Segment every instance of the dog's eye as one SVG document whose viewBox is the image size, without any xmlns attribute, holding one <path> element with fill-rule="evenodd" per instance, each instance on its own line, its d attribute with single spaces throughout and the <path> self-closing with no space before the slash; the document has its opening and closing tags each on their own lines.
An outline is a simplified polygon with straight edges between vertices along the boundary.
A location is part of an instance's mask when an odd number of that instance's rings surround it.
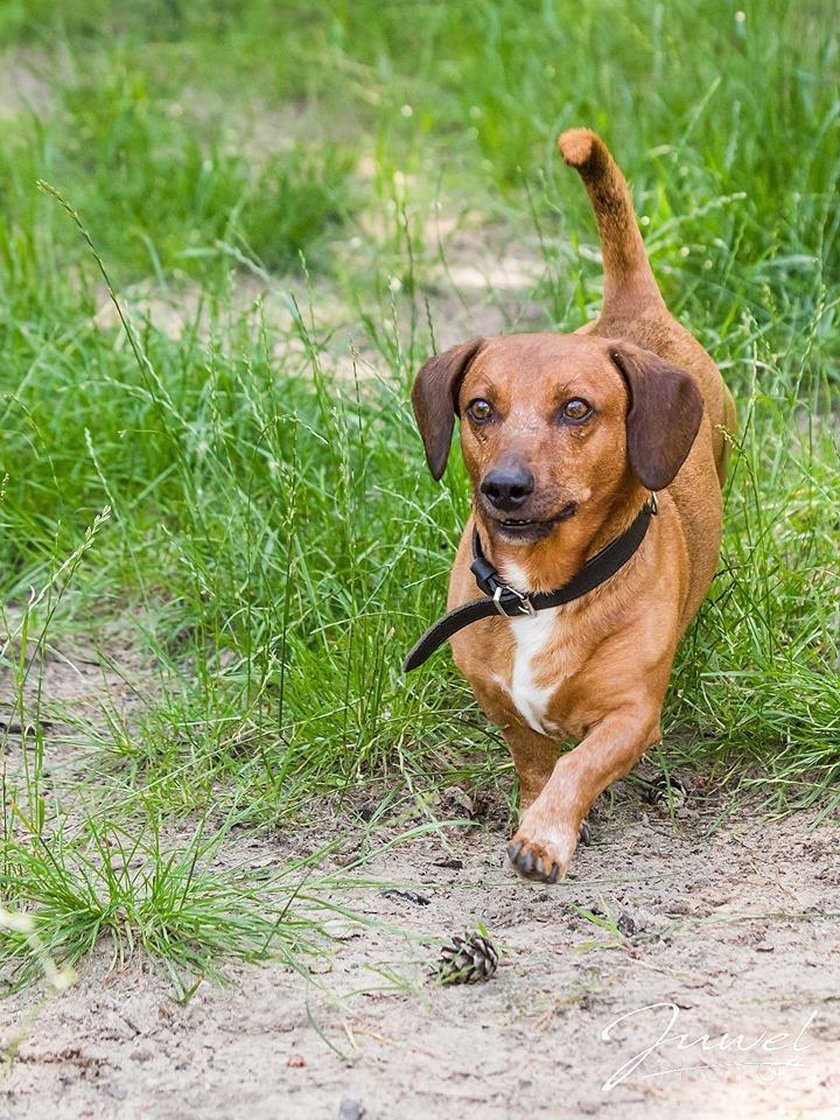
<svg viewBox="0 0 840 1120">
<path fill-rule="evenodd" d="M 592 414 L 592 407 L 586 400 L 575 398 L 566 402 L 561 409 L 561 420 L 567 423 L 577 424 L 585 422 Z"/>
<path fill-rule="evenodd" d="M 494 415 L 494 410 L 490 402 L 483 398 L 479 398 L 471 401 L 468 405 L 466 411 L 470 419 L 479 424 L 485 423 L 492 419 Z"/>
</svg>

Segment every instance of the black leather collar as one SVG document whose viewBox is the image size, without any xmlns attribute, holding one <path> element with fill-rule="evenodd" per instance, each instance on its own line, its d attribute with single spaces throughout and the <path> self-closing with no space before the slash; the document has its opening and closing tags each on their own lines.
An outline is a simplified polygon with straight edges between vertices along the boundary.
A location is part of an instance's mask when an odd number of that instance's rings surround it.
<svg viewBox="0 0 840 1120">
<path fill-rule="evenodd" d="M 473 600 L 449 612 L 424 633 L 407 656 L 402 669 L 407 672 L 423 664 L 433 652 L 454 634 L 476 621 L 498 614 L 513 618 L 525 616 L 578 599 L 598 587 L 622 568 L 638 549 L 646 534 L 651 517 L 659 511 L 653 493 L 628 529 L 608 544 L 585 564 L 578 573 L 561 588 L 548 592 L 523 593 L 502 582 L 498 572 L 484 555 L 477 527 L 473 533 L 473 559 L 471 569 L 485 597 Z"/>
</svg>

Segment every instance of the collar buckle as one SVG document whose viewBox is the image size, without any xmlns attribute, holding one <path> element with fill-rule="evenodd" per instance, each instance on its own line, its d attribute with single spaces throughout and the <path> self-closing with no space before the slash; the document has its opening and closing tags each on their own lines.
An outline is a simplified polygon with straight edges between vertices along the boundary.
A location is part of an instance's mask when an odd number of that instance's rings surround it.
<svg viewBox="0 0 840 1120">
<path fill-rule="evenodd" d="M 652 493 L 631 526 L 586 563 L 563 587 L 550 592 L 523 593 L 501 582 L 497 571 L 484 555 L 477 527 L 473 527 L 473 561 L 471 567 L 479 588 L 485 592 L 485 598 L 470 600 L 450 611 L 424 634 L 410 652 L 404 663 L 404 670 L 408 671 L 423 663 L 434 650 L 465 627 L 482 619 L 493 617 L 495 612 L 510 618 L 526 616 L 579 599 L 604 583 L 618 572 L 636 552 L 646 535 L 651 517 L 659 511 L 656 495 Z"/>
<path fill-rule="evenodd" d="M 514 617 L 518 615 L 533 616 L 537 613 L 528 595 L 508 585 L 498 584 L 492 596 L 493 602 L 499 614 L 508 617 Z M 514 608 L 514 610 L 506 610 L 506 605 Z"/>
</svg>

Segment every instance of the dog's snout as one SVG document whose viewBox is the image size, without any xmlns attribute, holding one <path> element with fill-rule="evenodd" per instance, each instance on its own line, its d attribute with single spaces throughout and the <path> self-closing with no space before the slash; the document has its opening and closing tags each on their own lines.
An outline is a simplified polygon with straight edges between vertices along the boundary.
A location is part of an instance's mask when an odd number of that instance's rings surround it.
<svg viewBox="0 0 840 1120">
<path fill-rule="evenodd" d="M 509 511 L 519 508 L 534 491 L 534 477 L 524 466 L 494 468 L 488 472 L 480 484 L 481 493 L 499 510 Z"/>
</svg>

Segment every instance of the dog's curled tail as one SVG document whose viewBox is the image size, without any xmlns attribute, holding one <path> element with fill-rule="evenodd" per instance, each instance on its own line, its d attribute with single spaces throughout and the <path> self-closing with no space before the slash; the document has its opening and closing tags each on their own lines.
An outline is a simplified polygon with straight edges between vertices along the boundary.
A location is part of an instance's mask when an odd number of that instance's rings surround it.
<svg viewBox="0 0 840 1120">
<path fill-rule="evenodd" d="M 600 137 L 589 129 L 577 128 L 564 132 L 559 138 L 558 147 L 566 163 L 577 170 L 583 181 L 593 207 L 600 235 L 605 279 L 603 314 L 621 316 L 653 304 L 664 305 L 646 254 L 626 180 Z"/>
</svg>

